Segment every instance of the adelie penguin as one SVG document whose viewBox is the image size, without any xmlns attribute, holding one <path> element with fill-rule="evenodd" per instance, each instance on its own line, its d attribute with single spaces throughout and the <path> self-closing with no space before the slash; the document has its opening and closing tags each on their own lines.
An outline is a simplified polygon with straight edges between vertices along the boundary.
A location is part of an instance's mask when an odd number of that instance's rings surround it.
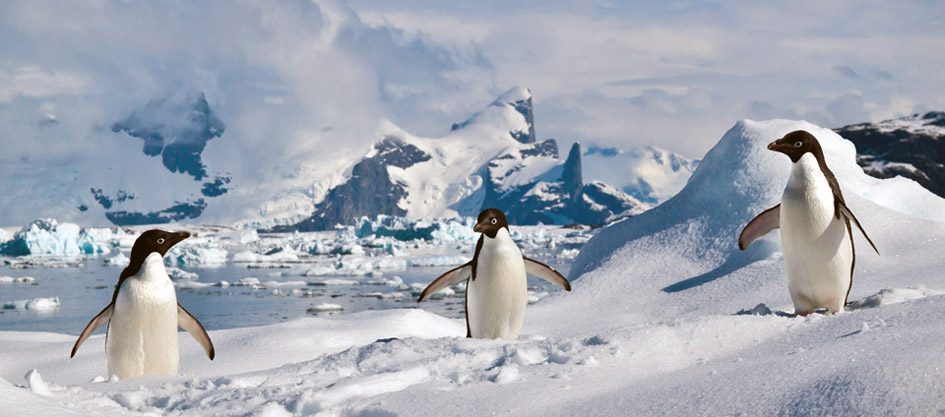
<svg viewBox="0 0 945 417">
<path fill-rule="evenodd" d="M 799 130 L 790 133 L 768 145 L 768 149 L 786 154 L 794 164 L 780 204 L 761 213 L 745 226 L 739 238 L 739 248 L 744 251 L 754 240 L 780 227 L 783 254 L 789 290 L 797 315 L 805 316 L 819 308 L 826 308 L 829 314 L 843 312 L 851 288 L 855 263 L 852 221 L 878 254 L 878 250 L 846 204 L 835 176 L 826 164 L 823 151 L 817 139 L 807 131 Z"/>
<path fill-rule="evenodd" d="M 179 354 L 178 347 L 178 327 L 185 329 L 199 342 L 212 361 L 215 354 L 211 340 L 200 322 L 177 302 L 175 289 L 164 267 L 163 257 L 171 247 L 190 236 L 187 232 L 172 233 L 160 230 L 148 230 L 138 237 L 132 248 L 130 263 L 121 273 L 110 303 L 96 316 L 92 319 L 79 336 L 72 350 L 71 358 L 89 335 L 101 326 L 108 324 L 106 335 L 106 350 L 108 374 L 123 378 L 145 375 L 176 375 L 178 371 Z"/>
<path fill-rule="evenodd" d="M 466 281 L 466 313 L 467 337 L 517 339 L 523 323 L 527 297 L 527 285 L 526 274 L 542 278 L 570 292 L 570 284 L 566 278 L 549 266 L 524 256 L 511 237 L 505 215 L 499 209 L 486 209 L 479 214 L 474 230 L 481 233 L 472 260 L 443 274 L 426 287 L 419 297 L 418 303 L 441 289 Z"/>
</svg>

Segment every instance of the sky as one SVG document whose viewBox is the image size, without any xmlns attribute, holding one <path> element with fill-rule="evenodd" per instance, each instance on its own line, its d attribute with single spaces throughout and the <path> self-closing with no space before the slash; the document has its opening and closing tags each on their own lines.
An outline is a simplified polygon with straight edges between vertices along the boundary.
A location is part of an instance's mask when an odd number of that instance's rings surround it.
<svg viewBox="0 0 945 417">
<path fill-rule="evenodd" d="M 781 117 L 806 120 L 829 127 L 892 118 L 920 111 L 945 108 L 945 5 L 939 2 L 839 2 L 673 1 L 662 2 L 552 1 L 487 2 L 350 0 L 309 2 L 300 0 L 271 2 L 96 1 L 61 3 L 4 1 L 0 25 L 0 108 L 5 126 L 26 107 L 40 107 L 39 112 L 97 112 L 83 117 L 116 117 L 125 109 L 186 89 L 204 91 L 246 142 L 265 141 L 265 136 L 292 136 L 285 144 L 295 155 L 300 142 L 367 144 L 380 119 L 387 119 L 418 135 L 437 136 L 515 84 L 533 90 L 538 136 L 622 147 L 657 145 L 698 158 L 737 120 Z"/>
<path fill-rule="evenodd" d="M 475 49 L 491 64 L 496 85 L 521 84 L 533 89 L 538 135 L 623 147 L 657 145 L 698 158 L 738 119 L 801 118 L 826 127 L 889 119 L 921 111 L 945 108 L 945 53 L 945 6 L 940 2 L 830 2 L 684 1 L 644 2 L 588 1 L 456 2 L 390 2 L 374 0 L 353 0 L 348 4 L 370 25 L 392 25 L 417 38 Z"/>
<path fill-rule="evenodd" d="M 210 174 L 227 174 L 248 193 L 293 176 L 312 175 L 327 163 L 366 153 L 381 128 L 392 123 L 416 135 L 438 137 L 515 85 L 527 86 L 533 93 L 536 130 L 539 139 L 555 137 L 564 149 L 573 142 L 623 148 L 658 146 L 698 159 L 739 119 L 799 118 L 827 127 L 886 119 L 945 107 L 945 3 L 921 1 L 879 2 L 540 1 L 499 2 L 342 0 L 224 1 L 13 1 L 0 2 L 0 192 L 7 198 L 30 198 L 36 185 L 68 175 L 79 179 L 58 186 L 87 190 L 90 184 L 115 191 L 124 184 L 147 182 L 145 159 L 127 158 L 129 152 L 140 152 L 141 140 L 111 131 L 110 126 L 157 100 L 204 95 L 227 132 L 208 143 L 203 155 Z M 184 198 L 166 195 L 167 204 Z"/>
</svg>

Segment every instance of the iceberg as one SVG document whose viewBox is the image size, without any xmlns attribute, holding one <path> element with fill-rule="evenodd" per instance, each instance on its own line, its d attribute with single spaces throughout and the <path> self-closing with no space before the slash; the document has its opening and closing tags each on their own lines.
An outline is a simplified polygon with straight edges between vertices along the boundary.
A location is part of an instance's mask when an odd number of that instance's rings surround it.
<svg viewBox="0 0 945 417">
<path fill-rule="evenodd" d="M 210 266 L 217 266 L 225 264 L 227 261 L 228 251 L 222 248 L 214 246 L 207 245 L 205 246 L 176 246 L 169 251 L 165 257 L 165 263 L 169 266 L 195 266 L 199 265 Z"/>
<path fill-rule="evenodd" d="M 110 252 L 126 234 L 120 229 L 97 228 L 83 229 L 72 223 L 60 223 L 54 219 L 38 219 L 27 225 L 14 234 L 12 239 L 0 244 L 0 254 L 11 256 L 65 256 L 96 255 Z"/>
<path fill-rule="evenodd" d="M 354 228 L 357 238 L 376 236 L 392 237 L 401 241 L 425 240 L 430 241 L 434 240 L 443 241 L 472 240 L 477 238 L 476 233 L 472 230 L 475 224 L 475 220 L 470 218 L 432 219 L 433 218 L 411 219 L 403 217 L 384 215 L 378 215 L 373 219 L 363 216 L 356 220 Z"/>
</svg>

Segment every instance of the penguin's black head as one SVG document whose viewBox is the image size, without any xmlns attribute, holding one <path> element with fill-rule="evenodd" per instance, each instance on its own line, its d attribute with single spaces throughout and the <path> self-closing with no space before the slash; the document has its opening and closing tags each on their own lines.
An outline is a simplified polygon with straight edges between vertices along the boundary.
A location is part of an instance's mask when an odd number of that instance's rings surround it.
<svg viewBox="0 0 945 417">
<path fill-rule="evenodd" d="M 818 159 L 822 158 L 823 153 L 818 141 L 813 135 L 806 131 L 802 130 L 799 130 L 786 134 L 784 137 L 773 142 L 768 145 L 768 149 L 774 151 L 786 154 L 795 164 L 805 154 L 809 152 L 813 153 Z"/>
<path fill-rule="evenodd" d="M 495 238 L 498 231 L 503 227 L 508 230 L 508 224 L 505 216 L 502 211 L 493 208 L 489 208 L 480 213 L 477 219 L 477 223 L 474 227 L 474 232 L 480 232 L 491 238 Z"/>
<path fill-rule="evenodd" d="M 133 259 L 138 257 L 145 258 L 153 252 L 157 252 L 163 257 L 171 247 L 190 236 L 189 232 L 169 232 L 157 229 L 152 229 L 141 234 L 136 240 L 132 248 L 131 255 Z"/>
</svg>

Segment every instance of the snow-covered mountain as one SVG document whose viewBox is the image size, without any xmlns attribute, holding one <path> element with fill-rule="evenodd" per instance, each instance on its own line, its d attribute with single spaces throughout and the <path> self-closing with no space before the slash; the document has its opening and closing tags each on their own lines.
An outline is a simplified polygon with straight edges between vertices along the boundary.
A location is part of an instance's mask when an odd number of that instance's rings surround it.
<svg viewBox="0 0 945 417">
<path fill-rule="evenodd" d="M 531 93 L 523 87 L 514 87 L 465 122 L 454 124 L 446 137 L 426 138 L 410 134 L 392 125 L 387 126 L 369 152 L 354 163 L 346 179 L 329 190 L 315 207 L 310 217 L 296 224 L 274 227 L 276 231 L 329 229 L 339 224 L 349 224 L 361 216 L 394 215 L 414 218 L 429 217 L 474 216 L 485 207 L 497 207 L 508 213 L 510 222 L 517 224 L 564 224 L 573 223 L 600 224 L 615 216 L 638 214 L 647 208 L 646 204 L 600 181 L 583 182 L 580 144 L 574 144 L 565 160 L 560 158 L 556 139 L 535 142 Z"/>
<path fill-rule="evenodd" d="M 945 197 L 945 138 L 945 112 L 933 111 L 922 114 L 916 114 L 903 118 L 888 120 L 877 123 L 864 123 L 842 127 L 834 130 L 839 134 L 855 144 L 859 155 L 857 161 L 867 174 L 879 178 L 889 178 L 900 176 L 912 179 L 939 196 Z"/>
<path fill-rule="evenodd" d="M 121 116 L 105 116 L 88 135 L 97 138 L 100 150 L 54 163 L 25 156 L 0 164 L 0 193 L 7 203 L 0 217 L 0 225 L 22 225 L 39 218 L 52 218 L 94 226 L 191 222 L 240 225 L 255 228 L 317 230 L 350 223 L 360 216 L 394 215 L 413 218 L 430 217 L 474 216 L 486 205 L 506 210 L 515 224 L 603 223 L 611 218 L 639 213 L 650 207 L 621 190 L 626 184 L 615 187 L 598 175 L 586 175 L 601 163 L 583 164 L 580 144 L 575 144 L 566 155 L 560 155 L 557 140 L 536 141 L 531 93 L 516 86 L 464 122 L 454 124 L 445 137 L 433 138 L 415 136 L 386 121 L 374 133 L 378 139 L 364 155 L 356 145 L 324 149 L 326 142 L 313 142 L 312 149 L 272 150 L 294 157 L 280 158 L 247 151 L 257 145 L 247 142 L 248 132 L 233 133 L 232 123 L 239 130 L 239 120 L 228 120 L 213 109 L 217 106 L 202 93 L 189 91 L 141 102 L 130 109 L 115 112 Z M 56 138 L 69 127 L 50 114 L 34 126 L 41 138 Z M 668 192 L 662 188 L 662 177 L 637 183 L 659 185 L 634 191 L 648 201 L 660 201 Z M 660 193 L 657 199 L 646 193 L 651 188 Z"/>
<path fill-rule="evenodd" d="M 590 147 L 584 154 L 584 178 L 598 180 L 611 185 L 641 201 L 653 205 L 661 204 L 682 189 L 700 161 L 690 159 L 676 153 L 657 147 L 647 147 L 624 150 L 613 148 Z"/>
<path fill-rule="evenodd" d="M 120 134 L 126 134 L 129 140 L 143 140 L 142 152 L 149 157 L 161 157 L 162 166 L 172 174 L 177 173 L 192 177 L 195 183 L 186 188 L 190 193 L 188 197 L 165 208 L 152 206 L 134 207 L 134 200 L 141 194 L 150 192 L 153 187 L 125 189 L 121 184 L 110 192 L 93 187 L 90 191 L 95 200 L 105 211 L 105 215 L 114 225 L 133 225 L 163 223 L 198 218 L 207 206 L 206 200 L 225 194 L 232 177 L 223 173 L 210 178 L 201 156 L 208 142 L 223 135 L 225 126 L 211 109 L 203 93 L 194 97 L 184 96 L 172 97 L 151 101 L 143 108 L 132 113 L 125 119 L 112 124 L 111 131 Z"/>
</svg>

